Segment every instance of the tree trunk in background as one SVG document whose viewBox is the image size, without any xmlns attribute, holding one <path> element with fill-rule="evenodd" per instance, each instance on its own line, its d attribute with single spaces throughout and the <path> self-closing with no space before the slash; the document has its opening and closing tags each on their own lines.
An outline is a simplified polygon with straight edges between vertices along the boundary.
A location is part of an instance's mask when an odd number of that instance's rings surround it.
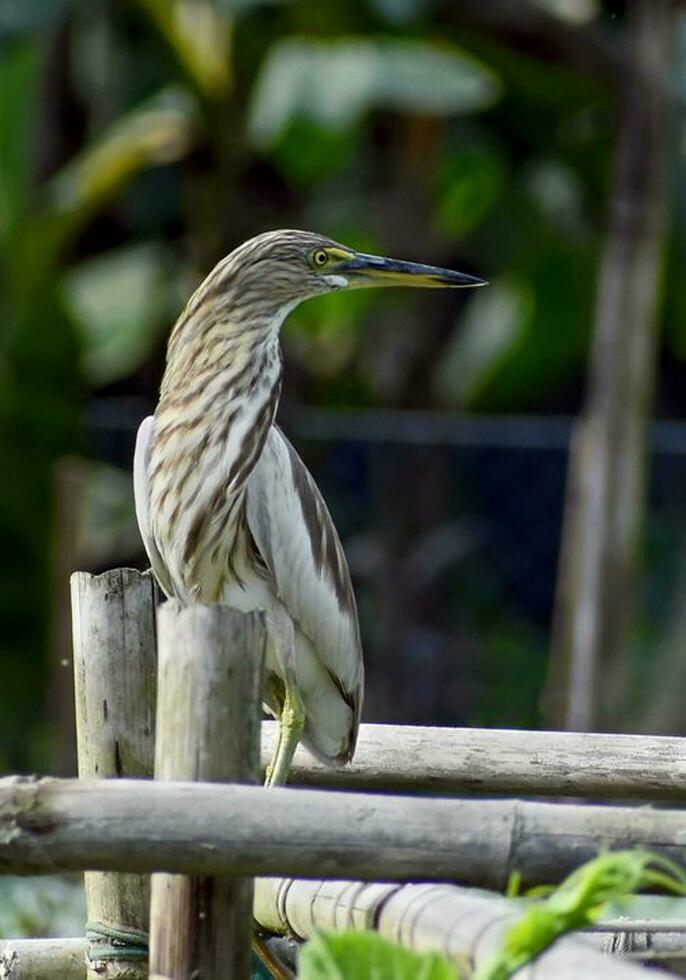
<svg viewBox="0 0 686 980">
<path fill-rule="evenodd" d="M 554 622 L 551 663 L 543 707 L 551 724 L 579 731 L 611 726 L 617 721 L 625 682 L 625 660 L 634 607 L 639 538 L 644 511 L 646 458 L 646 421 L 650 410 L 654 378 L 660 264 L 665 212 L 664 150 L 667 93 L 666 78 L 670 38 L 671 0 L 634 0 L 630 5 L 631 56 L 623 85 L 614 184 L 598 290 L 586 402 L 572 444 Z"/>
<path fill-rule="evenodd" d="M 50 773 L 56 775 L 74 775 L 77 770 L 72 638 L 70 600 L 70 575 L 83 563 L 78 532 L 80 510 L 87 477 L 88 464 L 76 457 L 62 457 L 56 464 L 54 474 L 54 517 L 51 562 L 52 575 L 49 661 L 49 674 L 46 711 L 51 724 L 50 741 L 51 757 L 48 761 Z"/>
</svg>

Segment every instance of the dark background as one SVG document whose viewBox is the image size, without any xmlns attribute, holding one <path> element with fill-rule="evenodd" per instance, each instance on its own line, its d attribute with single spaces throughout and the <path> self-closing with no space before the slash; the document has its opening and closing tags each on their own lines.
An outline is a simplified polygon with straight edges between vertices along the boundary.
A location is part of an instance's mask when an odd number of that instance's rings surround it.
<svg viewBox="0 0 686 980">
<path fill-rule="evenodd" d="M 638 326 L 656 343 L 644 369 L 652 395 L 636 405 L 631 385 L 613 403 L 620 416 L 652 420 L 645 437 L 647 493 L 632 492 L 642 531 L 630 549 L 635 576 L 613 602 L 626 608 L 621 695 L 599 726 L 641 730 L 681 731 L 686 598 L 683 557 L 686 510 L 686 326 L 684 128 L 686 18 L 678 4 L 654 4 L 669 20 L 669 54 L 658 77 L 641 82 L 663 91 L 664 111 L 629 119 L 633 48 L 665 27 L 651 21 L 650 4 L 587 0 L 398 0 L 261 2 L 257 0 L 2 0 L 0 30 L 0 768 L 66 772 L 73 768 L 68 573 L 144 562 L 133 516 L 129 468 L 136 425 L 155 403 L 168 331 L 185 300 L 216 261 L 247 237 L 276 226 L 313 229 L 365 250 L 453 267 L 491 280 L 478 292 L 365 291 L 315 300 L 294 312 L 283 329 L 286 375 L 280 419 L 323 489 L 346 546 L 358 596 L 368 668 L 366 720 L 535 727 L 560 721 L 539 709 L 551 643 L 570 439 L 587 406 L 589 342 L 613 301 L 601 272 L 621 223 L 621 153 L 628 152 L 633 205 L 647 193 L 646 213 L 664 212 L 653 267 L 623 273 L 629 285 L 644 274 L 653 299 Z M 601 397 L 623 367 L 625 321 L 615 308 L 613 341 L 594 357 Z M 658 141 L 664 166 L 653 180 L 643 164 Z M 647 121 L 652 137 L 627 150 L 621 128 L 640 136 Z"/>
</svg>

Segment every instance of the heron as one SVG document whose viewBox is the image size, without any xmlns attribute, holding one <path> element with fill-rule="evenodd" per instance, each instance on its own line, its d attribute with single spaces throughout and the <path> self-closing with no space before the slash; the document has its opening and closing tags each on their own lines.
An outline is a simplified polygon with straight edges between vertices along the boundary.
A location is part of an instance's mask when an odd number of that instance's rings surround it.
<svg viewBox="0 0 686 980">
<path fill-rule="evenodd" d="M 347 563 L 333 520 L 310 473 L 275 421 L 282 383 L 281 327 L 288 314 L 304 299 L 349 288 L 374 286 L 475 287 L 485 282 L 473 276 L 432 266 L 361 253 L 321 235 L 296 229 L 265 232 L 241 245 L 219 262 L 191 297 L 170 334 L 158 405 L 138 430 L 134 460 L 134 489 L 138 524 L 152 569 L 164 593 L 185 603 L 223 603 L 245 612 L 264 611 L 267 635 L 263 697 L 266 710 L 279 719 L 279 737 L 266 780 L 271 786 L 285 783 L 295 749 L 301 741 L 319 760 L 336 767 L 353 758 L 362 705 L 364 673 L 357 608 Z"/>
</svg>

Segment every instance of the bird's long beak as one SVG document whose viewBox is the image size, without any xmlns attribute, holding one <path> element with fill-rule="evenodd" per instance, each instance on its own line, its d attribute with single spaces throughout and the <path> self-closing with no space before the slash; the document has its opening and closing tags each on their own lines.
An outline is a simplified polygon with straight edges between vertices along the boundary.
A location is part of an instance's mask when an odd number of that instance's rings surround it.
<svg viewBox="0 0 686 980">
<path fill-rule="evenodd" d="M 361 253 L 356 253 L 351 258 L 343 261 L 337 266 L 335 271 L 349 278 L 350 285 L 359 286 L 405 286 L 431 288 L 456 288 L 473 287 L 487 285 L 486 281 L 471 275 L 428 265 L 398 260 Z"/>
</svg>

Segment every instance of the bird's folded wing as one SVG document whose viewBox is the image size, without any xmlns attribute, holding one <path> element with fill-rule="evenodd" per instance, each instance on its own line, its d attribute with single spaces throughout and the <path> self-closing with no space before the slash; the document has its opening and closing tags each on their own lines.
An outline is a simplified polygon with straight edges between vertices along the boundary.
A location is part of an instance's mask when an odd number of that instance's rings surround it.
<svg viewBox="0 0 686 980">
<path fill-rule="evenodd" d="M 272 426 L 260 458 L 247 482 L 247 519 L 252 536 L 276 584 L 279 597 L 296 624 L 310 640 L 316 653 L 358 718 L 361 704 L 363 680 L 363 665 L 356 606 L 346 559 L 330 514 L 312 477 L 287 439 L 276 426 Z"/>
<path fill-rule="evenodd" d="M 142 422 L 137 432 L 134 456 L 133 475 L 136 516 L 141 537 L 154 573 L 161 587 L 168 596 L 172 596 L 172 588 L 167 570 L 155 543 L 151 527 L 148 471 L 154 433 L 155 421 L 154 416 L 148 416 Z"/>
</svg>

